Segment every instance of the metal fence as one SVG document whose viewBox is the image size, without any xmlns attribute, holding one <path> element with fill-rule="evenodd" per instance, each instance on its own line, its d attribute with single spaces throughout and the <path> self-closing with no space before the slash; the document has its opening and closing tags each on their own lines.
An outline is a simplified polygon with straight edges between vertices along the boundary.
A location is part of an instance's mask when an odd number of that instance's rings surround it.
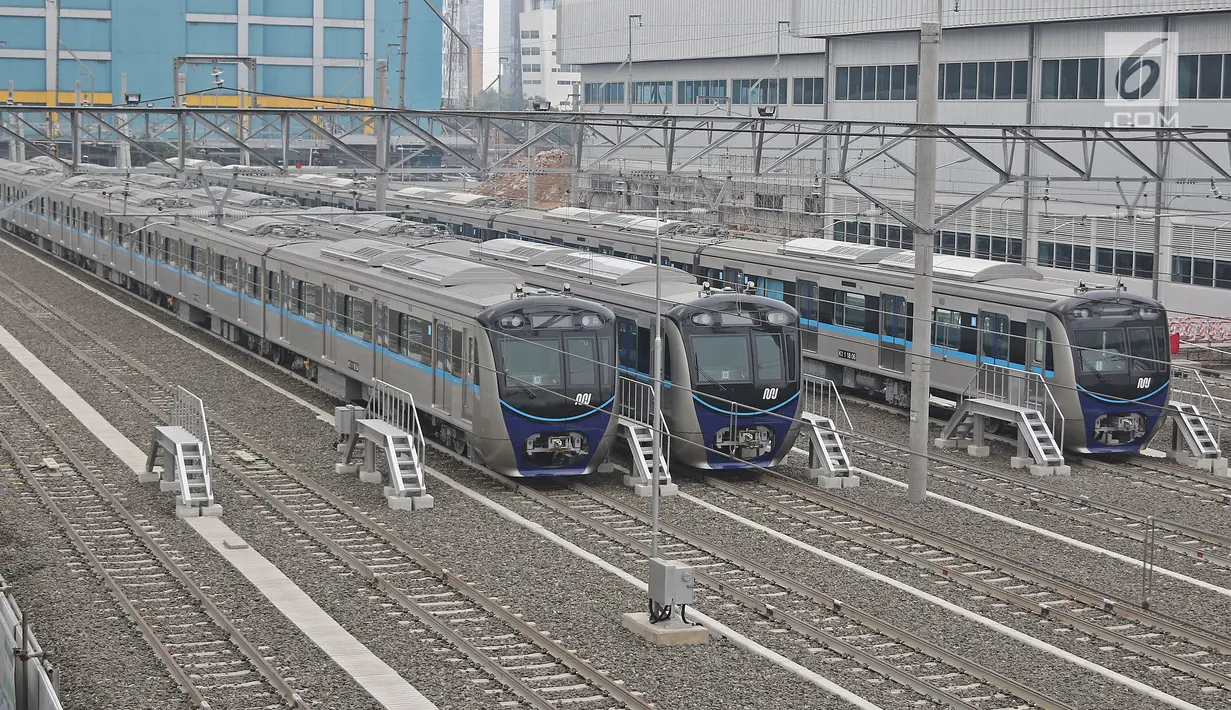
<svg viewBox="0 0 1231 710">
<path fill-rule="evenodd" d="M 30 630 L 28 620 L 20 609 L 4 579 L 0 576 L 0 710 L 61 710 L 62 706 L 57 696 L 58 684 L 57 673 L 43 657 L 43 650 Z"/>
<path fill-rule="evenodd" d="M 804 375 L 801 394 L 802 401 L 801 411 L 822 416 L 832 421 L 839 432 L 846 433 L 853 433 L 853 425 L 845 407 L 837 385 L 831 380 L 813 375 Z"/>
</svg>

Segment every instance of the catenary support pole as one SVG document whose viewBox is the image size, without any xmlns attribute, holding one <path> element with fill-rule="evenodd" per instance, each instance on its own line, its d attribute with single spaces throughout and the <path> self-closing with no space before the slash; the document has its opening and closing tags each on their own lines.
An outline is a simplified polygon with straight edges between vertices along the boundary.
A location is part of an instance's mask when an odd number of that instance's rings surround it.
<svg viewBox="0 0 1231 710">
<path fill-rule="evenodd" d="M 406 110 L 406 76 L 407 54 L 407 44 L 409 24 L 409 4 L 410 0 L 402 0 L 402 10 L 400 44 L 399 75 L 399 93 L 398 108 L 402 110 Z"/>
<path fill-rule="evenodd" d="M 935 204 L 937 154 L 935 130 L 926 127 L 916 140 L 915 220 L 920 228 L 914 233 L 915 279 L 913 295 L 915 325 L 911 351 L 910 459 L 908 498 L 911 502 L 922 503 L 926 498 L 928 469 L 930 376 Z M 933 87 L 937 86 L 939 69 L 940 23 L 926 20 L 921 26 L 918 105 L 917 123 L 934 127 L 938 117 L 938 96 Z"/>
</svg>

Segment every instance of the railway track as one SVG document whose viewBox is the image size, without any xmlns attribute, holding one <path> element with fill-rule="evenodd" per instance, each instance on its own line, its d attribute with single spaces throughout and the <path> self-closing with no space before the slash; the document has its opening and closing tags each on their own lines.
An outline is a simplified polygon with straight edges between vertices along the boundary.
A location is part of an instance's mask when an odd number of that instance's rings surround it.
<svg viewBox="0 0 1231 710">
<path fill-rule="evenodd" d="M 173 551 L 164 548 L 164 539 L 150 520 L 131 513 L 89 464 L 68 446 L 21 392 L 5 377 L 0 378 L 0 444 L 43 505 L 49 509 L 95 573 L 105 583 L 121 607 L 165 665 L 194 708 L 266 710 L 309 707 L 276 668 L 268 649 L 256 647 L 201 588 Z M 168 700 L 168 706 L 184 702 Z"/>
<path fill-rule="evenodd" d="M 921 699 L 964 710 L 996 708 L 1069 708 L 1067 704 L 879 618 L 668 523 L 661 525 L 660 556 L 684 561 L 693 566 L 698 584 L 765 618 L 792 629 L 809 641 L 808 655 L 824 666 L 827 674 L 856 678 L 876 687 L 886 678 L 916 693 Z M 649 516 L 586 485 L 576 483 L 554 490 L 541 490 L 465 462 L 497 482 L 520 493 L 540 506 L 539 515 L 546 514 L 584 526 L 638 555 L 649 557 L 651 533 Z M 459 461 L 466 461 L 444 447 L 436 447 L 441 453 Z M 878 676 L 868 677 L 864 668 L 874 671 Z"/>
<path fill-rule="evenodd" d="M 1085 466 L 1103 471 L 1115 477 L 1154 485 L 1184 496 L 1225 504 L 1231 504 L 1231 478 L 1216 476 L 1160 459 L 1135 458 L 1122 465 L 1114 465 L 1092 459 L 1069 455 L 1072 460 Z"/>
<path fill-rule="evenodd" d="M 1231 538 L 1212 531 L 1201 530 L 1172 521 L 1156 518 L 1084 496 L 1077 496 L 1042 483 L 1036 478 L 1028 478 L 998 471 L 955 458 L 933 454 L 928 475 L 1001 497 L 1022 505 L 1044 511 L 1110 532 L 1143 543 L 1151 534 L 1149 529 L 1152 524 L 1156 530 L 1153 536 L 1156 545 L 1198 561 L 1231 568 Z M 908 466 L 909 454 L 896 444 L 864 437 L 857 437 L 848 443 L 848 450 L 868 458 L 903 469 Z"/>
<path fill-rule="evenodd" d="M 498 686 L 486 690 L 494 707 L 525 707 L 548 710 L 566 707 L 578 710 L 649 709 L 649 703 L 527 622 L 497 600 L 438 565 L 384 527 L 278 457 L 264 445 L 244 435 L 238 425 L 223 420 L 207 409 L 212 447 L 217 453 L 214 462 L 236 484 L 247 488 L 267 510 L 271 525 L 285 520 L 307 534 L 322 551 L 333 555 L 452 649 L 442 649 L 442 659 L 455 671 L 466 661 L 474 666 L 468 680 Z M 116 396 L 128 398 L 158 421 L 164 419 L 174 388 L 171 383 L 9 277 L 0 274 L 0 299 L 20 308 L 30 320 L 100 376 Z"/>
<path fill-rule="evenodd" d="M 763 473 L 758 481 L 743 481 L 736 485 L 713 477 L 702 477 L 702 481 L 719 492 L 721 499 L 736 501 L 743 510 L 751 505 L 777 517 L 785 517 L 804 523 L 810 533 L 824 538 L 828 547 L 837 537 L 858 547 L 861 558 L 876 557 L 904 562 L 975 592 L 975 601 L 990 605 L 1003 602 L 1057 624 L 1065 625 L 1123 649 L 1122 658 L 1142 657 L 1221 688 L 1231 688 L 1231 642 L 1166 616 L 1088 588 L 973 545 L 905 521 L 893 519 L 874 510 L 777 473 Z"/>
</svg>

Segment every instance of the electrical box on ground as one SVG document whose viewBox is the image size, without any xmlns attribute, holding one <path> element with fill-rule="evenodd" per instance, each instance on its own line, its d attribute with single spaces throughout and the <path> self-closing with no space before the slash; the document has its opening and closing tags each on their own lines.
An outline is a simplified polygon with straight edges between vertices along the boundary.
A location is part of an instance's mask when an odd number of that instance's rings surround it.
<svg viewBox="0 0 1231 710">
<path fill-rule="evenodd" d="M 663 607 L 692 604 L 695 599 L 695 573 L 691 566 L 678 561 L 654 558 L 649 560 L 649 576 L 648 583 L 650 600 Z"/>
</svg>

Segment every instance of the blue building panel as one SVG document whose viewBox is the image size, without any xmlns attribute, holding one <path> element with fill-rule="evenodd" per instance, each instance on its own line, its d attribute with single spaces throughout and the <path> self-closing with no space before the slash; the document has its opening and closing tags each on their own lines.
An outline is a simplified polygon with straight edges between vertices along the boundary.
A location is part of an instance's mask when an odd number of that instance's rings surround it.
<svg viewBox="0 0 1231 710">
<path fill-rule="evenodd" d="M 112 89 L 112 63 L 108 61 L 86 60 L 80 62 L 69 59 L 61 59 L 59 69 L 59 90 L 65 92 L 72 92 L 76 87 L 76 82 L 80 81 L 81 90 L 88 93 L 92 90 L 99 93 L 110 93 Z"/>
<path fill-rule="evenodd" d="M 111 29 L 109 20 L 86 18 L 60 18 L 60 34 L 63 44 L 75 51 L 111 51 Z"/>
<path fill-rule="evenodd" d="M 324 17 L 331 19 L 341 19 L 360 20 L 364 19 L 364 5 L 363 0 L 325 0 L 324 5 Z"/>
<path fill-rule="evenodd" d="M 312 96 L 312 66 L 260 65 L 258 69 L 258 91 L 281 96 Z"/>
<path fill-rule="evenodd" d="M 207 23 L 189 22 L 186 28 L 186 46 L 188 54 L 215 54 L 238 55 L 238 26 L 233 23 Z"/>
<path fill-rule="evenodd" d="M 324 27 L 324 38 L 323 57 L 328 58 L 350 58 L 357 59 L 362 57 L 363 51 L 364 30 L 355 28 L 346 28 Z"/>
<path fill-rule="evenodd" d="M 295 26 L 261 25 L 254 24 L 249 26 L 249 53 L 253 56 L 271 56 L 309 58 L 313 56 L 313 29 L 309 26 Z"/>
<path fill-rule="evenodd" d="M 41 8 L 46 6 L 46 0 L 3 0 L 0 4 L 0 6 L 11 7 L 36 7 Z"/>
<path fill-rule="evenodd" d="M 60 0 L 61 9 L 78 9 L 101 10 L 112 10 L 112 0 Z"/>
<path fill-rule="evenodd" d="M 238 0 L 187 0 L 186 11 L 192 13 L 238 14 Z"/>
<path fill-rule="evenodd" d="M 442 25 L 434 13 L 420 1 L 410 3 L 410 27 L 407 40 L 407 87 L 406 104 L 409 108 L 427 110 L 440 108 L 442 93 L 441 85 L 442 67 Z M 377 1 L 375 5 L 374 25 L 376 29 L 375 47 L 382 48 L 391 43 L 399 43 L 402 6 L 401 2 Z M 397 106 L 400 90 L 396 72 L 398 58 L 393 54 L 389 80 L 391 102 Z M 441 0 L 431 0 L 432 4 L 439 8 Z"/>
<path fill-rule="evenodd" d="M 250 0 L 249 7 L 249 14 L 256 15 L 308 18 L 313 17 L 313 0 Z"/>
<path fill-rule="evenodd" d="M 145 101 L 161 100 L 159 105 L 169 105 L 174 91 L 172 64 L 174 57 L 187 54 L 186 39 L 185 0 L 159 0 L 155 2 L 143 2 L 139 0 L 116 0 L 112 9 L 112 34 L 114 82 L 118 90 L 120 73 L 127 74 L 127 87 L 130 92 L 140 93 Z"/>
<path fill-rule="evenodd" d="M 45 18 L 39 17 L 15 17 L 4 17 L 2 21 L 4 29 L 0 36 L 6 43 L 6 49 L 44 49 L 46 45 L 45 28 Z"/>
<path fill-rule="evenodd" d="M 0 57 L 0 77 L 13 81 L 16 91 L 44 91 L 47 87 L 45 64 L 42 59 Z M 7 80 L 0 89 L 7 92 Z"/>
<path fill-rule="evenodd" d="M 323 77 L 323 92 L 325 97 L 350 98 L 359 98 L 363 97 L 364 77 L 364 71 L 362 67 L 325 67 Z"/>
</svg>

